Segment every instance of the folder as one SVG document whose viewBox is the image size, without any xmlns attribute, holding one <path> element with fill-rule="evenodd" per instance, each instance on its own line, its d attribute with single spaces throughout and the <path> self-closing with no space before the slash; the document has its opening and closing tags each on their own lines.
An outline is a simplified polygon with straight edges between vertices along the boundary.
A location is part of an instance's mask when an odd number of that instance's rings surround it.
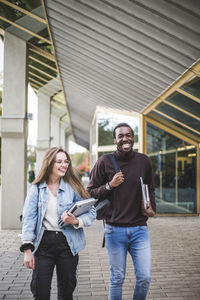
<svg viewBox="0 0 200 300">
<path fill-rule="evenodd" d="M 83 214 L 88 212 L 93 205 L 94 205 L 97 200 L 98 199 L 91 198 L 87 198 L 89 199 L 83 199 L 85 200 L 78 201 L 71 206 L 68 210 L 68 212 L 72 213 L 75 217 L 77 217 Z M 63 219 L 59 219 L 58 222 L 59 227 L 62 227 L 65 223 L 61 220 Z"/>
<path fill-rule="evenodd" d="M 145 184 L 144 185 L 143 180 L 141 176 L 140 178 L 142 193 L 142 198 L 144 202 L 144 207 L 145 209 L 149 207 L 150 205 L 149 189 L 147 184 Z"/>
<path fill-rule="evenodd" d="M 98 199 L 91 198 L 87 198 L 89 199 L 85 199 L 77 202 L 73 205 L 72 204 L 71 208 L 67 211 L 71 213 L 76 217 L 77 217 L 84 213 L 88 212 L 90 208 L 94 205 L 97 200 Z"/>
</svg>

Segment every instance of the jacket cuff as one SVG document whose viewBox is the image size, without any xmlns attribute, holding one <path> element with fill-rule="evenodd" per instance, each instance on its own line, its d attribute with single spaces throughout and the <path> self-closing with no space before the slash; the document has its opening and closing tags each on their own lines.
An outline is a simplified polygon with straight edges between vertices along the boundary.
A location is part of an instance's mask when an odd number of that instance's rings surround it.
<svg viewBox="0 0 200 300">
<path fill-rule="evenodd" d="M 21 245 L 20 250 L 21 252 L 25 252 L 24 251 L 29 249 L 33 252 L 35 248 L 33 244 L 31 243 L 25 243 Z"/>
<path fill-rule="evenodd" d="M 72 226 L 76 229 L 82 228 L 84 224 L 83 223 L 82 219 L 81 218 L 77 218 L 79 222 L 78 226 L 74 226 L 76 225 Z"/>
</svg>

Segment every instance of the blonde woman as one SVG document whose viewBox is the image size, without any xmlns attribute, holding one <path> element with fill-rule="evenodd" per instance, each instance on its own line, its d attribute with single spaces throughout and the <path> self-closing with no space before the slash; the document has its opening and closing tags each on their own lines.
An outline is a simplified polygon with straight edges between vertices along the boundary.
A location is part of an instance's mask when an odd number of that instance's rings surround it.
<svg viewBox="0 0 200 300">
<path fill-rule="evenodd" d="M 31 285 L 31 290 L 35 300 L 50 300 L 51 282 L 54 268 L 56 265 L 58 293 L 58 300 L 69 300 L 73 299 L 73 292 L 76 286 L 76 272 L 78 261 L 78 254 L 85 246 L 85 242 L 83 226 L 90 226 L 96 217 L 96 212 L 94 206 L 86 213 L 76 218 L 73 214 L 65 212 L 71 207 L 73 203 L 89 197 L 89 194 L 85 190 L 72 166 L 70 157 L 67 152 L 61 148 L 53 147 L 46 152 L 43 160 L 41 169 L 38 175 L 28 193 L 23 210 L 22 245 L 20 249 L 24 254 L 24 265 L 28 268 L 33 269 Z M 61 229 L 58 226 L 58 220 L 60 216 L 64 224 Z"/>
</svg>

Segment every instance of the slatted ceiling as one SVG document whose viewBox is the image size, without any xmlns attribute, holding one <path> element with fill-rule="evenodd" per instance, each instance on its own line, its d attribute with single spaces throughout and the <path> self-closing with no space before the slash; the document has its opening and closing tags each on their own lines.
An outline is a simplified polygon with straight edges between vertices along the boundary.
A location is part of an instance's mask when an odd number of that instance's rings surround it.
<svg viewBox="0 0 200 300">
<path fill-rule="evenodd" d="M 132 108 L 133 109 L 137 110 L 139 106 L 140 107 L 144 107 L 144 105 L 141 106 L 138 102 L 138 98 L 132 96 L 132 98 L 128 100 L 121 95 L 123 94 L 119 95 L 122 96 L 119 98 L 117 94 L 117 92 L 115 96 L 115 92 L 111 90 L 109 91 L 112 92 L 112 95 L 102 98 L 102 97 L 99 98 L 99 102 L 96 101 L 97 97 L 101 95 L 100 94 L 95 97 L 93 101 L 94 104 L 96 104 L 92 107 L 94 108 L 93 112 L 95 111 L 96 105 L 100 105 L 112 108 L 114 107 L 116 108 L 125 110 L 130 111 L 130 104 Z M 73 97 L 73 102 L 75 101 L 77 104 L 78 106 L 78 100 L 76 96 L 74 99 Z M 79 88 L 76 84 L 75 89 Z M 83 98 L 83 102 L 84 101 L 88 98 Z M 68 79 L 68 87 L 70 83 L 70 82 Z M 91 85 L 96 83 L 92 82 Z M 67 94 L 68 100 L 69 103 L 69 98 Z M 85 101 L 86 105 L 88 101 L 86 100 L 86 103 Z M 131 104 L 130 102 L 131 100 Z"/>
<path fill-rule="evenodd" d="M 72 116 L 76 125 L 76 127 L 73 127 L 79 130 L 86 135 L 87 135 L 87 130 L 84 130 L 84 127 L 85 129 L 88 124 L 89 126 L 89 121 L 87 119 L 87 115 L 84 115 L 84 111 L 83 110 L 81 115 L 77 115 L 77 113 L 72 113 Z"/>
<path fill-rule="evenodd" d="M 161 34 L 165 34 L 165 42 L 168 37 L 173 37 L 181 41 L 185 41 L 186 45 L 191 46 L 191 44 L 198 49 L 199 45 L 198 44 L 198 37 L 199 33 L 192 32 L 186 28 L 181 23 L 179 24 L 175 21 L 158 12 L 159 11 L 151 9 L 151 0 L 149 7 L 147 1 L 144 2 L 140 1 L 134 1 L 134 10 L 132 1 L 126 0 L 120 1 L 122 0 L 107 0 L 106 2 L 112 5 L 117 6 L 122 10 L 128 15 L 134 16 L 134 19 L 138 20 L 142 23 L 146 24 L 146 28 L 143 30 L 151 36 L 153 34 L 150 34 L 151 30 L 155 29 L 159 31 L 158 35 L 153 37 L 159 39 Z M 176 0 L 180 3 L 189 6 L 194 7 L 194 10 L 199 11 L 198 0 L 194 0 L 195 6 L 191 1 L 185 0 Z M 187 41 L 184 40 L 186 36 L 188 36 Z M 176 48 L 176 42 L 173 47 Z M 160 3 L 157 2 L 158 6 Z M 171 1 L 167 1 L 168 3 Z"/>
<path fill-rule="evenodd" d="M 69 93 L 68 96 L 69 96 L 71 100 L 69 100 L 69 104 L 71 108 L 70 112 L 72 115 L 73 113 L 76 119 L 77 116 L 77 121 L 79 117 L 82 118 L 84 117 L 85 119 L 84 118 L 82 122 L 85 123 L 89 122 L 89 118 L 91 113 L 93 110 L 90 104 L 90 100 L 89 102 L 87 98 L 87 105 L 85 102 L 85 98 L 84 100 L 83 96 L 79 96 L 79 109 L 77 113 L 77 102 L 75 101 L 73 101 L 75 96 L 71 93 Z"/>
<path fill-rule="evenodd" d="M 87 139 L 87 135 L 83 137 L 82 132 L 81 134 L 80 130 L 76 131 L 75 129 L 74 131 L 74 135 L 76 136 L 76 140 L 77 144 L 82 145 L 82 147 L 86 147 L 84 148 L 89 149 L 89 142 L 85 139 Z"/>
<path fill-rule="evenodd" d="M 74 79 L 71 77 L 65 77 L 65 78 L 68 82 L 68 87 L 69 85 L 73 88 L 79 90 L 79 94 L 83 97 L 83 99 L 88 101 L 92 106 L 92 103 L 98 106 L 100 101 L 102 105 L 112 107 L 115 103 L 115 107 L 118 108 L 122 109 L 126 107 L 126 109 L 130 108 L 130 104 L 126 102 L 125 98 L 123 103 L 122 100 L 124 98 L 120 98 L 112 94 L 105 93 L 105 91 L 94 87 L 92 91 L 90 91 L 90 85 L 89 83 L 86 87 L 86 84 L 82 85 L 82 82 L 81 82 L 76 79 L 72 80 Z M 112 104 L 113 100 L 114 98 L 114 103 L 113 102 Z"/>
<path fill-rule="evenodd" d="M 59 44 L 57 51 L 59 51 L 60 55 L 66 55 L 65 49 L 65 45 L 67 42 L 68 48 L 67 55 L 76 55 L 76 57 L 84 59 L 91 60 L 96 64 L 100 63 L 100 64 L 104 63 L 104 65 L 108 67 L 112 70 L 120 71 L 123 76 L 128 76 L 130 77 L 136 74 L 139 76 L 141 76 L 157 83 L 157 80 L 163 84 L 167 81 L 167 82 L 171 82 L 171 78 L 170 78 L 164 74 L 156 72 L 154 69 L 147 68 L 146 74 L 141 68 L 141 64 L 137 64 L 135 61 L 134 69 L 134 73 L 130 66 L 126 61 L 126 63 L 115 57 L 105 52 L 103 53 L 97 48 L 94 49 L 94 52 L 91 51 L 90 47 L 87 47 L 86 42 L 80 41 L 77 44 L 77 39 L 71 35 L 69 39 L 63 38 L 62 31 L 55 29 L 54 31 L 57 36 L 57 40 Z"/>
<path fill-rule="evenodd" d="M 89 142 L 87 130 L 86 132 L 82 129 L 81 122 L 80 125 L 77 126 L 73 126 L 73 133 L 76 138 L 76 142 L 86 148 L 89 149 Z"/>
<path fill-rule="evenodd" d="M 107 100 L 107 95 L 110 99 L 110 100 L 114 99 L 115 100 L 113 104 L 119 101 L 119 103 L 121 103 L 123 99 L 123 104 L 121 105 L 127 105 L 129 108 L 130 110 L 130 104 L 129 102 L 131 98 L 135 98 L 139 99 L 139 95 L 130 95 L 130 97 L 129 98 L 125 97 L 123 93 L 121 92 L 120 91 L 120 86 L 118 92 L 114 87 L 107 85 L 109 84 L 104 84 L 104 86 L 101 86 L 101 84 L 99 82 L 95 81 L 93 77 L 85 73 L 84 74 L 78 71 L 75 72 L 75 71 L 62 70 L 63 75 L 63 79 L 68 79 L 67 86 L 69 86 L 68 82 L 71 79 L 75 81 L 77 80 L 81 82 L 83 80 L 90 90 L 92 86 L 95 86 L 91 89 L 97 91 L 104 93 L 105 96 L 103 98 Z M 138 105 L 140 105 L 139 102 Z M 143 99 L 142 100 L 144 103 Z M 141 107 L 142 109 L 142 104 Z"/>
<path fill-rule="evenodd" d="M 89 68 L 87 69 L 83 68 L 83 63 L 78 69 L 78 65 L 75 66 L 74 63 L 72 64 L 69 63 L 69 67 L 74 70 L 78 73 L 80 74 L 79 77 L 82 75 L 86 78 L 90 79 L 94 78 L 93 75 L 100 84 L 104 85 L 104 88 L 111 89 L 113 94 L 114 93 L 123 95 L 124 99 L 130 99 L 135 91 L 134 87 L 133 89 L 130 82 L 130 86 L 121 80 L 117 78 L 113 75 L 107 76 L 110 74 L 104 73 L 95 72 Z M 137 99 L 143 101 L 144 97 L 141 92 L 137 91 Z M 149 95 L 145 97 L 147 100 L 151 100 Z M 64 72 L 63 68 L 61 69 Z"/>
<path fill-rule="evenodd" d="M 180 0 L 182 1 L 176 0 L 168 0 L 168 2 L 172 3 L 177 6 L 185 9 L 191 12 L 195 15 L 200 15 L 200 10 L 199 1 L 197 0 L 189 0 L 191 1 L 185 0 Z"/>
<path fill-rule="evenodd" d="M 105 62 L 105 60 L 98 60 L 93 57 L 88 57 L 84 54 L 77 51 L 77 49 L 73 49 L 68 48 L 67 54 L 63 49 L 57 48 L 57 52 L 60 58 L 62 59 L 66 58 L 71 63 L 66 66 L 70 69 L 71 65 L 78 66 L 79 69 L 80 64 L 88 69 L 89 68 L 94 71 L 104 75 L 110 76 L 114 79 L 116 76 L 116 80 L 120 79 L 121 84 L 125 83 L 131 84 L 131 87 L 134 87 L 134 82 L 136 86 L 141 93 L 144 88 L 142 84 L 140 84 L 142 80 L 148 86 L 150 91 L 148 95 L 155 96 L 155 94 L 150 94 L 151 90 L 155 91 L 156 90 L 158 91 L 166 85 L 160 78 L 157 78 L 152 75 L 146 73 L 141 70 L 134 68 L 134 72 L 124 70 L 118 66 L 112 63 Z M 152 84 L 156 82 L 154 90 L 152 88 Z M 87 61 L 84 60 L 87 59 Z M 140 85 L 140 87 L 137 86 Z"/>
<path fill-rule="evenodd" d="M 80 64 L 75 64 L 75 62 L 71 63 L 71 60 L 66 67 L 64 66 L 61 67 L 62 72 L 64 77 L 66 75 L 64 74 L 75 75 L 79 78 L 85 78 L 87 82 L 92 81 L 94 82 L 92 83 L 98 85 L 98 83 L 100 84 L 106 80 L 106 83 L 103 83 L 103 90 L 110 90 L 111 94 L 115 93 L 116 90 L 116 96 L 120 95 L 119 94 L 119 88 L 121 93 L 121 94 L 125 95 L 128 101 L 127 94 L 129 97 L 134 95 L 130 93 L 132 92 L 137 92 L 137 96 L 138 100 L 141 99 L 144 101 L 144 99 L 148 100 L 152 98 L 152 96 L 155 97 L 160 90 L 159 89 L 157 93 L 154 91 L 149 90 L 149 93 L 140 89 L 140 84 L 138 81 L 138 88 L 133 80 L 133 84 L 131 84 L 131 79 L 130 82 L 130 86 L 128 87 L 127 81 L 124 81 L 124 79 L 119 79 L 113 78 L 117 76 L 112 75 L 109 78 L 108 73 L 104 72 L 100 74 L 98 70 L 98 72 L 96 72 L 90 68 L 83 68 L 83 63 L 79 65 Z M 95 82 L 94 79 L 94 74 L 96 74 L 95 78 Z M 142 89 L 142 84 L 141 87 Z"/>
<path fill-rule="evenodd" d="M 86 92 L 85 87 L 86 86 L 82 87 L 81 85 L 77 84 L 77 80 L 74 84 L 69 78 L 68 83 L 68 95 L 70 99 L 71 102 L 73 102 L 73 98 L 77 99 L 79 97 L 81 103 L 84 103 L 84 107 L 88 107 L 91 109 L 89 110 L 94 110 L 96 106 L 97 104 L 98 106 L 98 98 L 100 95 L 99 91 L 98 94 L 94 94 L 94 92 L 89 91 L 89 88 Z M 75 96 L 74 94 L 74 90 L 78 90 L 78 97 L 76 92 Z M 70 92 L 70 89 L 72 89 L 72 92 Z M 87 106 L 85 102 L 85 101 L 87 101 Z M 99 99 L 100 101 L 100 98 Z M 75 102 L 76 104 L 76 101 Z"/>
<path fill-rule="evenodd" d="M 178 6 L 173 4 L 173 1 L 159 0 L 159 6 L 157 0 L 145 1 L 147 0 L 138 0 L 135 2 L 139 2 L 142 4 L 147 8 L 150 10 L 154 10 L 157 13 L 166 18 L 167 18 L 173 22 L 179 24 L 184 27 L 187 28 L 192 31 L 198 33 L 199 20 L 197 15 L 196 14 L 196 13 L 194 15 L 194 7 L 197 13 L 198 9 L 199 11 L 199 1 L 192 1 L 194 2 L 189 1 L 187 2 L 190 2 L 190 7 L 189 5 L 188 10 L 182 9 L 185 7 L 181 5 L 182 0 L 180 1 Z M 187 1 L 185 0 L 182 2 L 184 3 Z"/>
<path fill-rule="evenodd" d="M 133 49 L 126 47 L 122 44 L 115 41 L 111 38 L 96 32 L 92 29 L 80 25 L 75 21 L 71 20 L 63 15 L 54 12 L 52 19 L 54 25 L 57 30 L 62 30 L 65 32 L 62 37 L 67 36 L 73 32 L 73 35 L 79 44 L 79 39 L 80 40 L 91 45 L 91 48 L 95 47 L 101 50 L 105 47 L 105 51 L 111 52 L 112 56 L 114 50 L 114 56 L 121 58 L 130 65 L 134 66 L 134 62 L 135 60 L 142 64 L 141 69 L 143 66 L 143 64 L 155 69 L 156 71 L 165 73 L 170 74 L 173 78 L 177 75 L 179 70 L 171 70 L 170 65 L 163 65 L 161 60 L 160 64 L 151 57 L 147 57 L 141 53 L 137 52 Z M 55 42 L 57 35 L 55 33 Z M 51 28 L 54 30 L 54 27 Z"/>
<path fill-rule="evenodd" d="M 67 78 L 69 79 L 65 78 L 66 79 L 68 83 L 68 88 L 69 86 L 71 87 L 75 90 L 78 90 L 78 92 L 84 101 L 86 101 L 87 107 L 89 106 L 94 111 L 97 105 L 99 105 L 100 102 L 102 106 L 106 106 L 112 108 L 113 108 L 113 105 L 111 101 L 113 101 L 113 99 L 107 94 L 105 99 L 105 95 L 103 91 L 97 90 L 95 91 L 93 86 L 93 88 L 91 92 L 90 86 L 86 86 L 82 81 L 78 83 L 78 81 L 76 78 L 73 82 L 72 80 L 73 79 L 69 77 Z M 119 100 L 115 98 L 115 105 L 116 109 L 128 110 L 128 108 L 119 98 Z M 69 98 L 73 99 L 70 94 L 69 97 Z M 75 98 L 76 99 L 77 99 L 76 95 Z"/>
<path fill-rule="evenodd" d="M 160 58 L 159 53 L 162 53 L 162 56 L 166 55 L 166 61 L 169 56 L 173 56 L 175 62 L 179 60 L 178 54 L 173 51 L 171 53 L 171 45 L 174 45 L 174 39 L 169 47 L 169 45 L 166 40 L 166 36 L 165 35 L 162 42 L 161 37 L 157 37 L 158 33 L 160 35 L 158 30 L 149 36 L 148 36 L 145 31 L 140 28 L 144 24 L 140 22 L 139 26 L 141 31 L 135 30 L 136 24 L 132 17 L 128 23 L 126 14 L 122 20 L 117 19 L 113 21 L 112 16 L 108 13 L 108 6 L 106 6 L 105 17 L 101 12 L 95 11 L 92 15 L 92 10 L 89 6 L 93 6 L 96 2 L 103 10 L 103 6 L 102 2 L 96 1 L 83 1 L 90 5 L 86 6 L 88 7 L 81 6 L 81 14 L 79 18 L 80 23 L 89 25 L 92 28 L 98 32 L 102 32 L 102 26 L 105 31 L 105 34 L 109 36 L 113 39 L 119 41 L 119 36 L 120 34 L 121 43 L 135 49 L 138 49 L 139 52 L 143 51 L 143 45 L 145 45 L 145 50 L 149 49 L 149 54 L 151 57 L 156 54 L 151 52 L 151 50 L 157 51 L 158 59 Z M 72 5 L 68 9 L 67 7 L 68 17 L 75 19 L 78 17 L 77 13 L 72 10 L 76 8 L 75 1 L 72 0 L 67 2 L 68 5 Z M 180 61 L 182 63 L 183 54 L 182 44 L 179 49 Z M 126 22 L 125 26 L 119 21 Z M 158 49 L 158 44 L 159 46 L 159 52 Z M 157 40 L 154 38 L 155 36 Z"/>
<path fill-rule="evenodd" d="M 112 20 L 108 17 L 104 18 L 104 16 L 99 13 L 90 11 L 87 16 L 82 13 L 83 9 L 81 5 L 80 12 L 76 12 L 68 7 L 64 8 L 61 14 L 63 16 L 69 20 L 76 21 L 76 28 L 78 29 L 81 27 L 85 34 L 89 26 L 95 34 L 102 34 L 100 41 L 104 35 L 109 39 L 108 43 L 113 42 L 121 45 L 127 48 L 134 49 L 132 56 L 134 55 L 134 51 L 137 54 L 141 53 L 149 59 L 157 62 L 161 62 L 167 68 L 170 64 L 175 70 L 180 66 L 185 68 L 185 64 L 182 64 L 183 60 L 183 56 L 175 51 L 170 51 L 169 47 L 165 46 L 164 50 L 162 43 L 155 42 L 152 38 L 147 39 L 147 37 L 141 34 L 137 37 L 137 32 L 131 29 L 131 31 L 126 25 L 124 29 L 119 31 L 120 27 L 120 23 L 116 22 L 113 24 Z M 187 62 L 187 57 L 184 56 L 184 62 L 191 64 L 191 60 Z M 67 1 L 67 5 L 71 4 L 71 2 Z M 59 10 L 59 5 L 55 7 Z M 128 30 L 129 35 L 125 34 Z M 72 4 L 76 1 L 72 0 Z M 181 59 L 182 59 L 182 62 L 178 63 Z M 110 22 L 110 28 L 108 27 Z M 92 14 L 92 18 L 90 17 Z"/>
<path fill-rule="evenodd" d="M 101 11 L 105 4 L 99 1 L 95 0 L 90 2 L 86 1 L 81 1 L 88 4 L 88 6 L 84 8 L 82 5 L 82 13 L 85 14 L 90 15 L 92 19 L 99 20 L 97 21 L 107 27 L 109 26 L 115 33 L 115 31 L 126 36 L 130 39 L 141 41 L 141 46 L 145 36 L 145 47 L 149 46 L 150 49 L 157 51 L 157 47 L 159 44 L 159 51 L 167 54 L 167 57 L 174 54 L 173 50 L 175 37 L 167 36 L 161 33 L 159 29 L 156 29 L 148 26 L 148 24 L 142 23 L 141 20 L 138 21 L 131 16 L 124 12 L 115 10 L 113 19 L 113 7 L 106 5 L 106 12 L 105 10 L 106 17 L 102 16 Z M 176 43 L 177 51 L 179 50 L 180 61 L 182 61 L 184 50 L 182 49 L 183 43 Z M 91 11 L 95 7 L 97 15 L 93 16 Z M 76 8 L 75 4 L 73 0 L 71 0 L 69 4 L 73 3 L 72 9 Z M 195 51 L 192 47 L 188 46 L 190 51 Z M 177 55 L 176 61 L 178 61 L 178 57 Z M 186 56 L 187 59 L 187 53 Z"/>
<path fill-rule="evenodd" d="M 124 69 L 133 69 L 130 67 L 134 67 L 134 71 L 139 69 L 141 70 L 145 68 L 147 74 L 151 74 L 160 78 L 166 79 L 167 76 L 169 80 L 172 80 L 174 75 L 178 76 L 178 73 L 173 73 L 168 70 L 168 68 L 159 68 L 158 63 L 151 62 L 151 66 L 146 64 L 145 59 L 143 60 L 137 61 L 133 55 L 125 54 L 124 51 L 119 52 L 118 48 L 120 49 L 120 44 L 117 49 L 111 47 L 111 43 L 105 44 L 89 37 L 84 35 L 77 31 L 71 28 L 66 26 L 66 28 L 61 29 L 58 22 L 54 19 L 54 30 L 57 43 L 59 48 L 63 49 L 62 45 L 63 43 L 65 48 L 67 42 L 68 49 L 72 48 L 73 49 L 79 49 L 83 54 L 85 49 L 88 56 L 95 55 L 100 58 L 105 60 L 105 64 L 108 60 L 108 62 L 114 63 L 118 65 Z"/>
<path fill-rule="evenodd" d="M 89 128 L 97 105 L 118 109 L 141 112 L 149 105 L 183 73 L 189 67 L 199 58 L 200 48 L 200 38 L 199 29 L 200 25 L 198 1 L 156 0 L 92 0 L 46 0 L 47 14 L 54 43 L 58 62 L 71 116 L 72 126 L 76 141 L 81 141 L 81 145 L 89 143 Z M 80 128 L 80 116 L 87 119 Z"/>
</svg>

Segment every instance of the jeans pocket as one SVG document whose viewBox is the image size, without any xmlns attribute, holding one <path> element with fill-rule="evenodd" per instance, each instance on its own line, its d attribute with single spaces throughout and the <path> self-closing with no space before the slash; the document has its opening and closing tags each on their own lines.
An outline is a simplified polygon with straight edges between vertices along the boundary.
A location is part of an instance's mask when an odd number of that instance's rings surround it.
<svg viewBox="0 0 200 300">
<path fill-rule="evenodd" d="M 148 228 L 147 226 L 138 226 L 139 228 L 140 229 L 145 231 L 149 229 Z"/>
<path fill-rule="evenodd" d="M 111 234 L 113 231 L 113 226 L 106 224 L 105 225 L 104 233 L 107 234 Z"/>
</svg>

